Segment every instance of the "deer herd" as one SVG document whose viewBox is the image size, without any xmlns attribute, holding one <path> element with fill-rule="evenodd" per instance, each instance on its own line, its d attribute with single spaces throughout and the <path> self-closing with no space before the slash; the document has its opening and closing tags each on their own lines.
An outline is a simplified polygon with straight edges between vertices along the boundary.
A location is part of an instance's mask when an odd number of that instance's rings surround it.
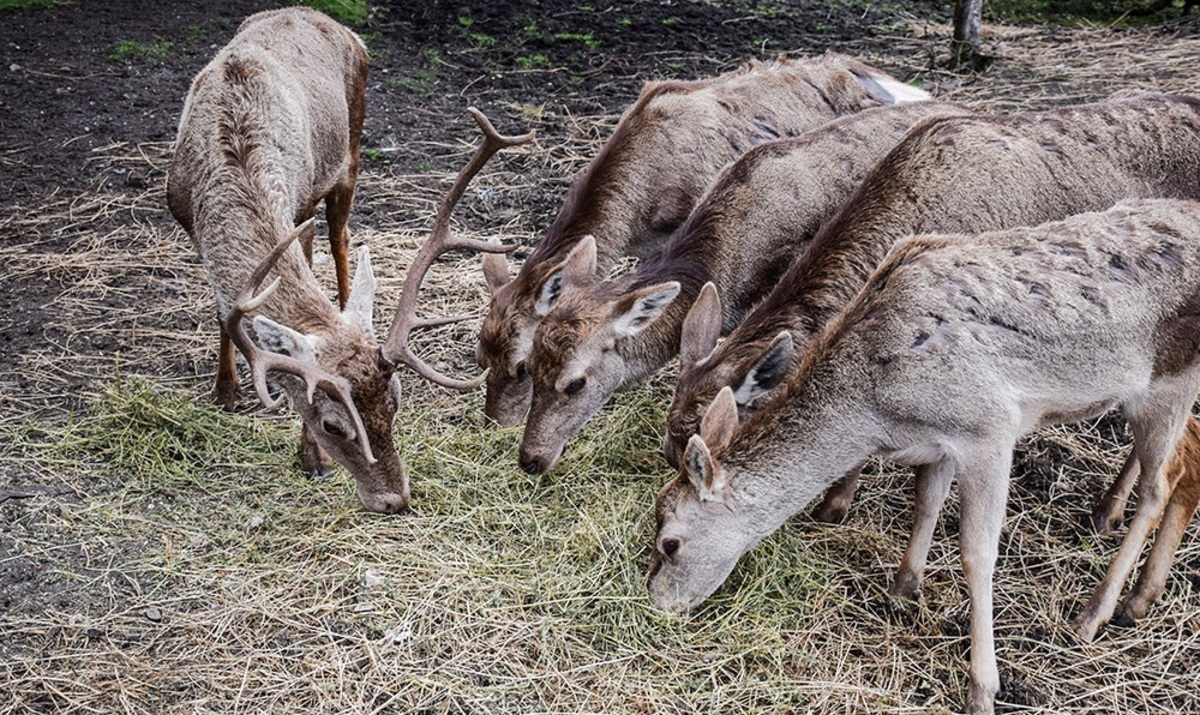
<svg viewBox="0 0 1200 715">
<path fill-rule="evenodd" d="M 350 276 L 348 219 L 357 178 L 368 59 L 359 37 L 315 10 L 293 8 L 254 14 L 196 78 L 185 103 L 167 186 L 169 209 L 194 242 L 216 297 L 220 345 L 215 397 L 231 409 L 238 386 L 234 347 L 249 364 L 258 398 L 270 406 L 286 397 L 302 417 L 301 462 L 308 473 L 327 473 L 335 461 L 350 471 L 365 509 L 391 514 L 409 505 L 409 480 L 392 438 L 401 364 L 439 385 L 465 390 L 486 384 L 485 414 L 503 426 L 525 423 L 517 460 L 527 473 L 544 473 L 561 460 L 565 443 L 619 390 L 630 389 L 679 357 L 678 385 L 668 413 L 663 452 L 679 473 L 657 495 L 657 529 L 646 582 L 655 606 L 683 614 L 720 587 L 743 554 L 824 493 L 814 517 L 828 522 L 844 518 L 864 462 L 877 456 L 915 468 L 913 530 L 890 593 L 915 599 L 937 517 L 953 481 L 959 483 L 960 550 L 971 605 L 969 713 L 991 713 L 1000 687 L 992 631 L 992 587 L 1015 443 L 1040 425 L 1083 420 L 1119 407 L 1133 434 L 1133 452 L 1092 514 L 1097 531 L 1116 530 L 1136 483 L 1137 507 L 1109 571 L 1074 623 L 1085 642 L 1109 621 L 1135 622 L 1161 594 L 1176 549 L 1200 501 L 1200 423 L 1189 417 L 1200 383 L 1200 100 L 1180 95 L 1126 93 L 1092 104 L 1001 116 L 946 103 L 845 55 L 753 63 L 711 79 L 649 83 L 569 189 L 559 212 L 514 277 L 502 244 L 453 236 L 449 216 L 471 179 L 497 150 L 533 139 L 500 135 L 480 112 L 471 110 L 485 141 L 456 179 L 407 275 L 383 344 L 374 333 L 375 282 L 365 245 Z M 491 301 L 475 350 L 483 375 L 459 380 L 434 370 L 408 347 L 410 330 L 456 319 L 416 317 L 420 282 L 439 254 L 458 249 L 481 252 Z M 322 200 L 337 283 L 336 308 L 311 271 L 314 213 Z M 1155 528 L 1158 535 L 1130 595 L 1119 603 L 1120 593 Z M 626 255 L 640 259 L 637 269 L 612 280 L 609 270 Z"/>
</svg>

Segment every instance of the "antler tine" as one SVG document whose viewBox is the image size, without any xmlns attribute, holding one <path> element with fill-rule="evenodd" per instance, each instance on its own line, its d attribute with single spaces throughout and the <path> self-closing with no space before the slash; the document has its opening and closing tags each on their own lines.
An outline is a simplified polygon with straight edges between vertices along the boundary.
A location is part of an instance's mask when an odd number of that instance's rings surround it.
<svg viewBox="0 0 1200 715">
<path fill-rule="evenodd" d="M 534 131 L 518 136 L 500 135 L 481 111 L 471 106 L 469 111 L 481 130 L 484 140 L 466 165 L 459 173 L 439 207 L 429 236 L 419 250 L 410 267 L 402 288 L 400 300 L 383 349 L 384 356 L 394 363 L 407 365 L 420 375 L 439 385 L 460 390 L 474 389 L 483 383 L 484 374 L 470 380 L 460 380 L 440 374 L 413 353 L 408 346 L 408 336 L 413 328 L 445 324 L 455 319 L 424 319 L 416 317 L 416 304 L 421 283 L 437 258 L 450 250 L 463 249 L 480 252 L 498 253 L 513 251 L 517 246 L 452 236 L 449 225 L 452 212 L 471 180 L 494 154 L 506 147 L 527 143 L 533 139 Z"/>
<path fill-rule="evenodd" d="M 266 375 L 270 369 L 298 376 L 306 383 L 307 399 L 311 405 L 316 389 L 321 388 L 332 398 L 342 403 L 353 422 L 360 447 L 369 464 L 375 461 L 360 414 L 352 399 L 350 383 L 344 378 L 288 356 L 260 349 L 249 336 L 243 322 L 247 313 L 261 306 L 278 287 L 280 280 L 278 276 L 258 297 L 253 294 L 281 256 L 296 239 L 312 225 L 314 219 L 310 218 L 291 232 L 263 259 L 240 290 L 234 304 L 225 318 L 224 325 L 227 334 L 249 363 L 256 392 L 261 402 L 270 409 L 282 403 L 282 398 L 272 399 L 267 388 Z"/>
</svg>

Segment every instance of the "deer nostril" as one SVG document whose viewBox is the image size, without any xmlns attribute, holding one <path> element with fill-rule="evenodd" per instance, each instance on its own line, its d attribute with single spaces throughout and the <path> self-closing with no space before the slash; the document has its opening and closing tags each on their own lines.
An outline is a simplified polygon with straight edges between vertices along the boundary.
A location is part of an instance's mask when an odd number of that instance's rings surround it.
<svg viewBox="0 0 1200 715">
<path fill-rule="evenodd" d="M 535 458 L 531 459 L 521 458 L 520 463 L 521 468 L 528 474 L 535 475 L 539 473 L 540 469 L 540 465 L 539 460 Z"/>
<path fill-rule="evenodd" d="M 668 560 L 674 557 L 680 547 L 680 540 L 676 538 L 665 538 L 660 543 L 660 551 Z"/>
</svg>

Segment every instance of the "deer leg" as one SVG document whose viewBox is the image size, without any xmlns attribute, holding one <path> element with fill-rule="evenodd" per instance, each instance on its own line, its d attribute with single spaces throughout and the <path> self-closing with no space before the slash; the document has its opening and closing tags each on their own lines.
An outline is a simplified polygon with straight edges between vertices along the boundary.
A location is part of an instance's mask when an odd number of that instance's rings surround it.
<svg viewBox="0 0 1200 715">
<path fill-rule="evenodd" d="M 947 461 L 916 467 L 914 517 L 913 529 L 905 553 L 889 591 L 893 597 L 916 600 L 938 516 L 948 494 L 953 476 L 953 466 Z"/>
<path fill-rule="evenodd" d="M 1170 491 L 1165 469 L 1166 463 L 1185 426 L 1186 411 L 1178 409 L 1172 411 L 1160 403 L 1158 410 L 1147 404 L 1145 410 L 1127 410 L 1127 418 L 1134 434 L 1134 448 L 1137 459 L 1142 466 L 1142 474 L 1138 481 L 1138 502 L 1127 532 L 1104 578 L 1075 622 L 1075 630 L 1079 638 L 1086 643 L 1092 641 L 1101 627 L 1108 622 L 1114 612 L 1123 586 L 1134 567 L 1146 542 L 1160 520 Z M 1146 402 L 1153 402 L 1156 396 L 1151 396 Z"/>
<path fill-rule="evenodd" d="M 223 322 L 219 321 L 219 350 L 217 372 L 213 393 L 214 402 L 227 411 L 233 411 L 235 407 L 236 397 L 238 390 L 238 377 L 236 365 L 236 355 L 232 341 L 227 333 Z"/>
<path fill-rule="evenodd" d="M 1144 563 L 1134 588 L 1119 608 L 1113 623 L 1130 627 L 1147 613 L 1149 608 L 1164 592 L 1168 572 L 1175 553 L 1200 502 L 1200 465 L 1195 458 L 1200 455 L 1200 428 L 1195 420 L 1189 419 L 1188 429 L 1177 446 L 1168 469 L 1170 497 L 1149 555 Z"/>
<path fill-rule="evenodd" d="M 814 519 L 823 523 L 839 523 L 844 520 L 855 495 L 860 477 L 862 466 L 861 464 L 828 489 L 821 504 L 814 511 L 812 515 Z"/>
<path fill-rule="evenodd" d="M 960 552 L 970 600 L 970 681 L 965 712 L 975 714 L 993 714 L 995 697 L 1000 687 L 995 651 L 993 624 L 993 575 L 999 548 L 999 539 L 1006 512 L 1006 504 L 1012 449 L 1012 444 L 998 454 L 992 445 L 987 451 L 988 455 L 960 465 L 957 471 L 960 487 Z"/>
<path fill-rule="evenodd" d="M 344 309 L 350 293 L 351 281 L 348 264 L 348 255 L 350 240 L 348 220 L 354 193 L 354 183 L 352 179 L 347 183 L 338 185 L 325 197 L 326 219 L 329 231 L 330 252 L 334 262 L 337 284 L 339 307 Z"/>
<path fill-rule="evenodd" d="M 1099 534 L 1110 534 L 1118 527 L 1122 519 L 1127 501 L 1140 472 L 1140 466 L 1136 458 L 1136 452 L 1131 450 L 1124 463 L 1117 478 L 1097 503 L 1091 515 L 1091 519 L 1094 530 Z"/>
<path fill-rule="evenodd" d="M 314 479 L 325 479 L 332 475 L 334 468 L 334 461 L 317 443 L 308 425 L 304 424 L 302 428 L 300 447 L 301 466 L 307 476 Z"/>
</svg>

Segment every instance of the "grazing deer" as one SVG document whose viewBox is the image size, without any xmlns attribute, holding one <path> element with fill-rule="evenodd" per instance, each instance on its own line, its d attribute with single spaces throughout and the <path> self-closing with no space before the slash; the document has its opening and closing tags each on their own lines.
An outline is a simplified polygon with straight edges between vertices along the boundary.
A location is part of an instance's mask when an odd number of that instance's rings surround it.
<svg viewBox="0 0 1200 715">
<path fill-rule="evenodd" d="M 681 473 L 660 492 L 656 506 L 658 528 L 647 579 L 652 600 L 663 610 L 684 612 L 701 603 L 725 580 L 741 556 L 843 475 L 874 455 L 920 467 L 916 507 L 936 516 L 954 478 L 959 482 L 961 556 L 971 604 L 971 661 L 967 712 L 991 714 L 999 684 L 992 630 L 992 578 L 1005 511 L 1013 447 L 1021 436 L 1044 424 L 1074 421 L 1120 406 L 1132 428 L 1137 459 L 1142 468 L 1136 511 L 1127 534 L 1103 581 L 1076 622 L 1076 633 L 1089 641 L 1114 612 L 1121 587 L 1164 509 L 1170 489 L 1165 467 L 1183 431 L 1200 384 L 1200 201 L 1142 200 L 1040 226 L 985 234 L 917 237 L 899 244 L 849 305 L 821 331 L 769 404 L 740 426 L 733 388 L 723 387 L 684 450 Z"/>
<path fill-rule="evenodd" d="M 786 267 L 873 166 L 914 124 L 929 117 L 967 114 L 967 110 L 938 102 L 920 102 L 872 109 L 840 119 L 794 138 L 775 141 L 752 149 L 725 170 L 658 256 L 642 264 L 637 271 L 613 282 L 599 281 L 595 245 L 590 236 L 579 242 L 550 280 L 560 287 L 559 297 L 537 328 L 527 362 L 534 392 L 520 449 L 520 464 L 528 473 L 541 473 L 553 467 L 567 442 L 618 390 L 632 388 L 677 355 L 684 314 L 706 281 L 716 281 L 727 301 L 716 331 L 728 331 L 770 290 Z"/>
<path fill-rule="evenodd" d="M 249 362 L 258 396 L 269 407 L 280 402 L 268 392 L 267 373 L 273 370 L 305 423 L 302 464 L 310 472 L 328 469 L 328 454 L 354 474 L 360 499 L 368 510 L 389 513 L 404 509 L 410 497 L 407 476 L 392 439 L 392 424 L 399 397 L 398 365 L 404 364 L 437 383 L 456 388 L 476 387 L 482 380 L 460 381 L 437 374 L 407 348 L 410 329 L 445 322 L 414 317 L 420 281 L 438 254 L 452 249 L 509 250 L 496 244 L 453 238 L 449 231 L 450 212 L 472 177 L 499 148 L 531 138 L 500 137 L 478 111 L 474 116 L 485 134 L 485 143 L 460 174 L 438 212 L 431 234 L 410 267 L 387 341 L 380 347 L 373 333 L 374 284 L 367 247 L 361 247 L 352 285 L 340 257 L 349 238 L 345 229 L 356 173 L 367 56 L 356 36 L 321 14 L 301 7 L 255 14 L 244 22 L 236 36 L 196 78 L 184 108 L 167 189 L 170 210 L 194 241 L 216 296 L 222 343 L 216 393 L 231 403 L 237 384 L 232 345 L 236 345 Z M 310 256 L 312 213 L 324 198 L 339 279 L 340 312 L 322 292 L 306 256 L 293 243 L 301 237 Z M 253 295 L 268 274 L 276 278 L 260 295 Z M 250 316 L 257 343 L 244 324 Z"/>
<path fill-rule="evenodd" d="M 675 465 L 706 407 L 723 386 L 732 386 L 743 418 L 748 417 L 797 364 L 813 335 L 847 303 L 897 240 L 920 232 L 974 232 L 1041 223 L 1083 211 L 1103 209 L 1124 198 L 1153 197 L 1200 198 L 1200 102 L 1192 97 L 1145 94 L 1047 111 L 1006 116 L 973 116 L 930 120 L 918 126 L 881 161 L 793 264 L 772 291 L 718 347 L 716 338 L 723 311 L 715 293 L 695 302 L 682 331 L 680 376 L 669 412 L 663 453 Z M 855 468 L 814 514 L 832 522 L 844 517 L 858 480 Z M 788 330 L 795 351 L 779 334 Z M 781 359 L 789 351 L 796 359 Z"/>
<path fill-rule="evenodd" d="M 843 55 L 829 54 L 814 59 L 748 63 L 735 71 L 700 81 L 672 81 L 648 84 L 593 160 L 572 182 L 560 211 L 514 279 L 510 275 L 503 257 L 484 258 L 483 268 L 492 302 L 481 329 L 476 358 L 488 371 L 485 414 L 505 426 L 517 425 L 528 409 L 532 390 L 525 363 L 535 328 L 557 298 L 560 288 L 552 278 L 573 246 L 586 235 L 595 236 L 598 270 L 607 271 L 625 252 L 651 257 L 687 216 L 711 180 L 726 165 L 757 144 L 805 132 L 838 117 L 875 106 L 927 99 L 929 94 L 903 84 L 876 69 Z"/>
</svg>

